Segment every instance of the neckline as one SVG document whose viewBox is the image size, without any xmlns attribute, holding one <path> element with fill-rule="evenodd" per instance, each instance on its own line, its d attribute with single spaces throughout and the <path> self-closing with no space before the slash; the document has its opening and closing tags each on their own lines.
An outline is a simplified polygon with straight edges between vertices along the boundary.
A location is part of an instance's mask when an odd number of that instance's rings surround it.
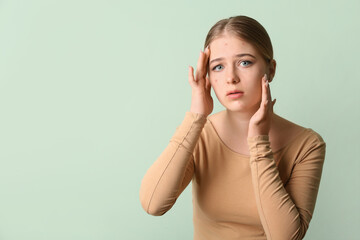
<svg viewBox="0 0 360 240">
<path fill-rule="evenodd" d="M 210 124 L 213 131 L 217 137 L 218 141 L 229 151 L 239 156 L 246 158 L 250 158 L 250 155 L 246 155 L 235 151 L 228 146 L 222 139 L 216 130 L 215 127 L 212 122 L 208 117 L 207 119 Z M 280 148 L 275 151 L 272 150 L 273 154 L 275 154 L 285 149 L 291 145 L 302 133 L 310 129 L 308 128 L 303 128 L 302 131 L 301 131 L 286 144 Z"/>
</svg>

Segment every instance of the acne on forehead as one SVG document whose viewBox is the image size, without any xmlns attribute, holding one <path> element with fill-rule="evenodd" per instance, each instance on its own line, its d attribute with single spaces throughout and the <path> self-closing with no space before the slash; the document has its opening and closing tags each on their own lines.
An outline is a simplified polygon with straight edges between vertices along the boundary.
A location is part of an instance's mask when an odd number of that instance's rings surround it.
<svg viewBox="0 0 360 240">
<path fill-rule="evenodd" d="M 243 39 L 235 36 L 235 37 L 230 35 L 227 35 L 216 38 L 209 44 L 210 50 L 210 60 L 215 58 L 222 57 L 225 53 L 226 52 L 234 54 L 235 52 L 242 53 L 244 52 L 249 53 L 253 55 L 257 58 L 261 58 L 262 57 L 258 50 L 254 45 Z M 234 49 L 232 48 L 236 48 L 236 50 Z"/>
<path fill-rule="evenodd" d="M 247 44 L 243 41 L 241 41 L 241 45 L 243 46 Z M 224 46 L 227 46 L 229 44 L 226 42 L 225 41 Z"/>
<path fill-rule="evenodd" d="M 227 35 L 226 36 L 222 36 L 215 39 L 209 44 L 210 50 L 212 49 L 216 46 L 221 47 L 230 47 L 234 45 L 235 44 L 242 47 L 251 48 L 253 49 L 254 47 L 252 44 L 241 38 Z M 235 39 L 235 43 L 234 41 Z"/>
</svg>

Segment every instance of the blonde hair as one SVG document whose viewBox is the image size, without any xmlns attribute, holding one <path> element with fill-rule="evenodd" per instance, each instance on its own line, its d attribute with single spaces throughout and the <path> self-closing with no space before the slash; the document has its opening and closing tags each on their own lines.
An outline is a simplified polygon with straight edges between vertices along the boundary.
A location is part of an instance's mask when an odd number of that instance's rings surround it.
<svg viewBox="0 0 360 240">
<path fill-rule="evenodd" d="M 258 22 L 254 19 L 246 16 L 235 16 L 227 19 L 223 19 L 217 22 L 209 31 L 206 38 L 205 42 L 204 47 L 207 47 L 211 42 L 217 38 L 222 36 L 226 32 L 234 35 L 254 45 L 254 46 L 259 52 L 263 57 L 268 64 L 273 58 L 273 50 L 271 41 L 269 36 L 267 32 L 263 26 Z"/>
</svg>

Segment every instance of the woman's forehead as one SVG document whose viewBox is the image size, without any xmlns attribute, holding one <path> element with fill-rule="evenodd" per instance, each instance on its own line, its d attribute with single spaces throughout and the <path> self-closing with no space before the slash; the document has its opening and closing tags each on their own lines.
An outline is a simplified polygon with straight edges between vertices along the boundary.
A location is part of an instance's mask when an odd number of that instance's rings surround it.
<svg viewBox="0 0 360 240">
<path fill-rule="evenodd" d="M 229 35 L 224 35 L 226 36 L 221 36 L 212 41 L 209 46 L 210 48 L 210 62 L 212 58 L 223 58 L 232 57 L 241 54 L 250 54 L 254 56 L 255 56 L 259 55 L 255 47 L 250 43 L 238 37 L 233 36 Z"/>
</svg>

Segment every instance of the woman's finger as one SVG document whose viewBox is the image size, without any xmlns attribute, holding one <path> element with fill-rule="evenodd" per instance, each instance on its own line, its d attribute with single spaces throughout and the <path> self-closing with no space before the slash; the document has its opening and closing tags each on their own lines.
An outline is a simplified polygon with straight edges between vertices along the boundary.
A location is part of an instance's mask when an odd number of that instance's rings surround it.
<svg viewBox="0 0 360 240">
<path fill-rule="evenodd" d="M 197 67 L 195 75 L 195 81 L 204 80 L 204 84 L 205 83 L 205 79 L 207 74 L 207 66 L 209 55 L 209 47 L 205 47 L 207 48 L 203 51 L 200 51 L 200 55 L 198 60 Z"/>
<path fill-rule="evenodd" d="M 194 76 L 193 73 L 193 67 L 191 66 L 189 66 L 188 73 L 188 79 L 191 86 L 194 86 L 195 82 Z"/>
<path fill-rule="evenodd" d="M 200 53 L 197 64 L 195 76 L 195 81 L 197 82 L 202 79 L 204 79 L 205 75 L 204 77 L 204 69 L 203 64 L 204 66 L 204 60 L 205 56 L 204 52 L 200 51 Z"/>
<path fill-rule="evenodd" d="M 203 64 L 203 70 L 205 74 L 206 77 L 207 73 L 210 54 L 210 49 L 208 45 L 207 47 L 206 47 L 204 52 L 205 56 Z"/>
<path fill-rule="evenodd" d="M 270 88 L 269 79 L 268 79 L 267 83 L 268 97 L 269 102 L 273 101 L 272 100 Z"/>
<path fill-rule="evenodd" d="M 267 105 L 268 95 L 268 90 L 266 84 L 266 76 L 267 78 L 266 74 L 265 74 L 262 79 L 262 105 L 266 106 Z"/>
<path fill-rule="evenodd" d="M 274 106 L 276 102 L 276 100 L 275 98 L 272 102 L 272 106 Z"/>
<path fill-rule="evenodd" d="M 210 82 L 208 77 L 206 77 L 206 85 L 205 83 L 206 90 L 210 92 L 211 86 Z"/>
</svg>

